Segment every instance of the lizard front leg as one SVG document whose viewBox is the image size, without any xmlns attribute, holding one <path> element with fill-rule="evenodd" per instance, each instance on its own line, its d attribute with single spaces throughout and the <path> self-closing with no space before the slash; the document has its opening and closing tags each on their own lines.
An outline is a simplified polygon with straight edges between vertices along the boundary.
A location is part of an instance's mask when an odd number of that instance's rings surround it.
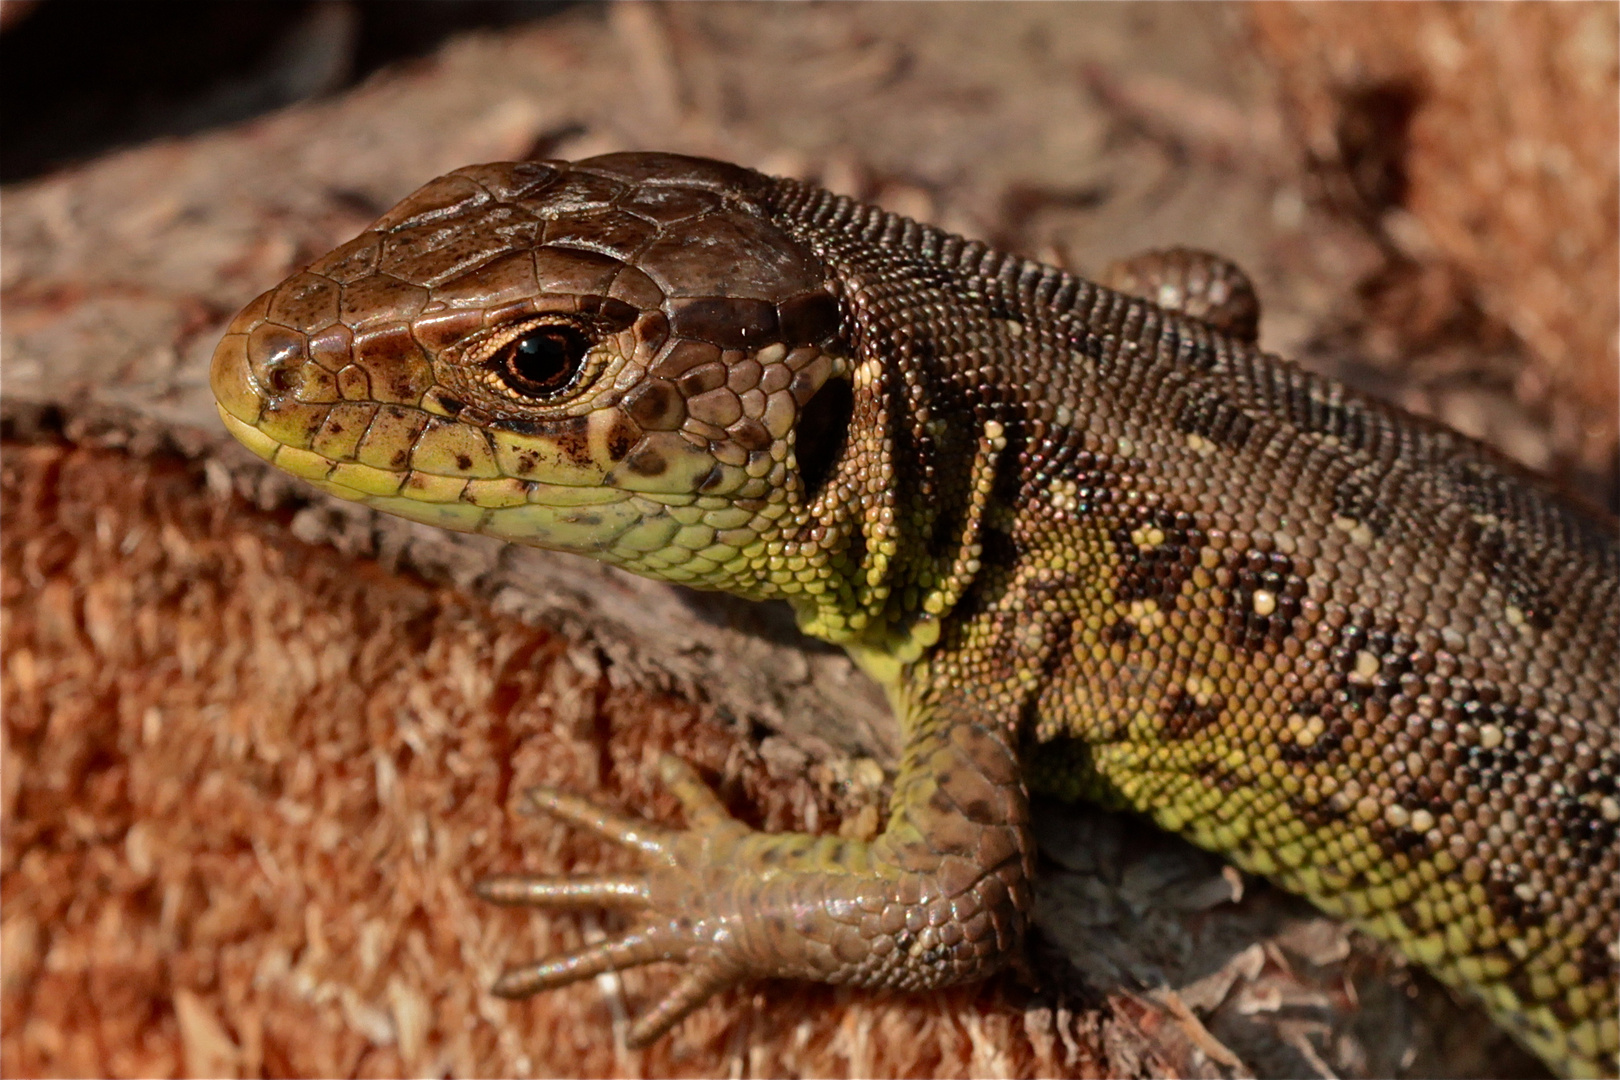
<svg viewBox="0 0 1620 1080">
<path fill-rule="evenodd" d="M 495 993 L 518 997 L 615 970 L 666 960 L 685 965 L 685 975 L 668 995 L 634 1022 L 627 1041 L 637 1047 L 655 1040 L 714 993 L 743 980 L 784 977 L 879 988 L 926 990 L 984 977 L 1017 954 L 1031 902 L 1033 845 L 1012 728 L 952 702 L 914 714 L 884 833 L 869 842 L 796 833 L 766 834 L 735 821 L 687 764 L 666 755 L 660 770 L 687 813 L 686 829 L 666 828 L 552 789 L 531 791 L 531 806 L 639 851 L 648 868 L 628 874 L 563 877 L 510 876 L 479 883 L 479 894 L 495 902 L 553 907 L 608 906 L 635 909 L 640 917 L 625 934 L 570 953 L 509 970 L 496 982 Z"/>
</svg>

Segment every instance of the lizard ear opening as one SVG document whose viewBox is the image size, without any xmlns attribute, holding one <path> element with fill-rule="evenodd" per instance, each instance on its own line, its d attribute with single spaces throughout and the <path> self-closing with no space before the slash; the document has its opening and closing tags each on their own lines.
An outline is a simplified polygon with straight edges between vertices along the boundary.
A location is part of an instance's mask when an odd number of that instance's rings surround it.
<svg viewBox="0 0 1620 1080">
<path fill-rule="evenodd" d="M 853 412 L 854 398 L 850 382 L 843 378 L 835 378 L 828 381 L 805 405 L 795 431 L 795 453 L 806 503 L 813 502 L 826 484 L 845 445 Z"/>
</svg>

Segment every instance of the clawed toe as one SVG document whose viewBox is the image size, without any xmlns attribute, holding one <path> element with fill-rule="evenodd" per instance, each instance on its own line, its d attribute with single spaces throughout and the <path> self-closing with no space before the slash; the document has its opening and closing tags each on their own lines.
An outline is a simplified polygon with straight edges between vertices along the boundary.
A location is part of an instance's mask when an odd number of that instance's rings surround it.
<svg viewBox="0 0 1620 1080">
<path fill-rule="evenodd" d="M 657 1005 L 634 1021 L 625 1041 L 631 1049 L 647 1046 L 659 1038 L 716 993 L 732 984 L 736 980 L 712 965 L 698 965 L 687 972 L 676 986 Z"/>
<path fill-rule="evenodd" d="M 683 950 L 666 934 L 654 929 L 650 931 L 628 933 L 551 959 L 511 968 L 503 972 L 492 987 L 492 992 L 499 996 L 515 998 L 566 985 L 610 971 L 635 967 L 661 960 L 679 959 Z"/>
<path fill-rule="evenodd" d="M 605 906 L 617 907 L 646 905 L 648 899 L 648 885 L 642 874 L 612 876 L 554 877 L 519 875 L 502 875 L 479 880 L 474 886 L 476 894 L 488 901 L 505 905 L 522 905 L 552 907 Z"/>
<path fill-rule="evenodd" d="M 587 830 L 612 841 L 648 855 L 664 855 L 667 851 L 672 831 L 651 821 L 611 809 L 585 798 L 548 787 L 535 787 L 525 792 L 525 810 L 532 814 L 544 814 Z"/>
</svg>

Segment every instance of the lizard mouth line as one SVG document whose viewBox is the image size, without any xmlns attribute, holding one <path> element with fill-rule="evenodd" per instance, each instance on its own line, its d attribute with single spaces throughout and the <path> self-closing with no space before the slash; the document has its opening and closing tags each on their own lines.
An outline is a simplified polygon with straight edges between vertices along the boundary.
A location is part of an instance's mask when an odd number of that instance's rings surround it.
<svg viewBox="0 0 1620 1080">
<path fill-rule="evenodd" d="M 255 455 L 301 478 L 354 490 L 357 498 L 373 495 L 400 495 L 425 502 L 476 501 L 478 505 L 493 507 L 531 502 L 590 504 L 609 502 L 628 496 L 629 492 L 583 481 L 576 483 L 533 480 L 502 474 L 472 476 L 451 471 L 438 471 L 415 464 L 400 468 L 388 468 L 353 459 L 337 459 L 280 438 L 219 405 L 218 413 L 231 434 Z M 542 500 L 533 496 L 549 492 L 563 492 L 559 500 Z M 471 501 L 454 489 L 458 486 L 480 497 Z M 514 499 L 521 492 L 525 497 Z"/>
</svg>

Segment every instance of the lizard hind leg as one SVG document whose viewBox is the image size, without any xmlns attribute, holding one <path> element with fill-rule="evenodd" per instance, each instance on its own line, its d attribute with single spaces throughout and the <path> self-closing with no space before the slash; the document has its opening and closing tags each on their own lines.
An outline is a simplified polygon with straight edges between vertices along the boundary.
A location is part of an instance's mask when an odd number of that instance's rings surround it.
<svg viewBox="0 0 1620 1080">
<path fill-rule="evenodd" d="M 667 755 L 660 763 L 662 778 L 682 802 L 688 825 L 683 829 L 660 826 L 548 788 L 530 792 L 529 806 L 636 850 L 646 868 L 632 873 L 557 877 L 511 876 L 486 879 L 476 889 L 494 902 L 550 907 L 609 906 L 636 913 L 627 932 L 569 953 L 507 970 L 492 989 L 503 996 L 522 996 L 616 970 L 664 961 L 685 965 L 676 987 L 634 1022 L 627 1042 L 645 1046 L 717 992 L 744 980 L 790 978 L 905 990 L 931 989 L 988 975 L 1017 954 L 1029 908 L 1033 846 L 1016 756 L 1005 729 L 939 709 L 916 724 L 902 764 L 886 830 L 871 843 L 796 833 L 766 834 L 735 821 L 688 765 Z"/>
<path fill-rule="evenodd" d="M 1145 252 L 1110 264 L 1100 281 L 1108 287 L 1202 321 L 1221 332 L 1250 344 L 1257 343 L 1260 309 L 1257 293 L 1248 275 L 1231 260 L 1206 251 L 1179 247 Z"/>
</svg>

